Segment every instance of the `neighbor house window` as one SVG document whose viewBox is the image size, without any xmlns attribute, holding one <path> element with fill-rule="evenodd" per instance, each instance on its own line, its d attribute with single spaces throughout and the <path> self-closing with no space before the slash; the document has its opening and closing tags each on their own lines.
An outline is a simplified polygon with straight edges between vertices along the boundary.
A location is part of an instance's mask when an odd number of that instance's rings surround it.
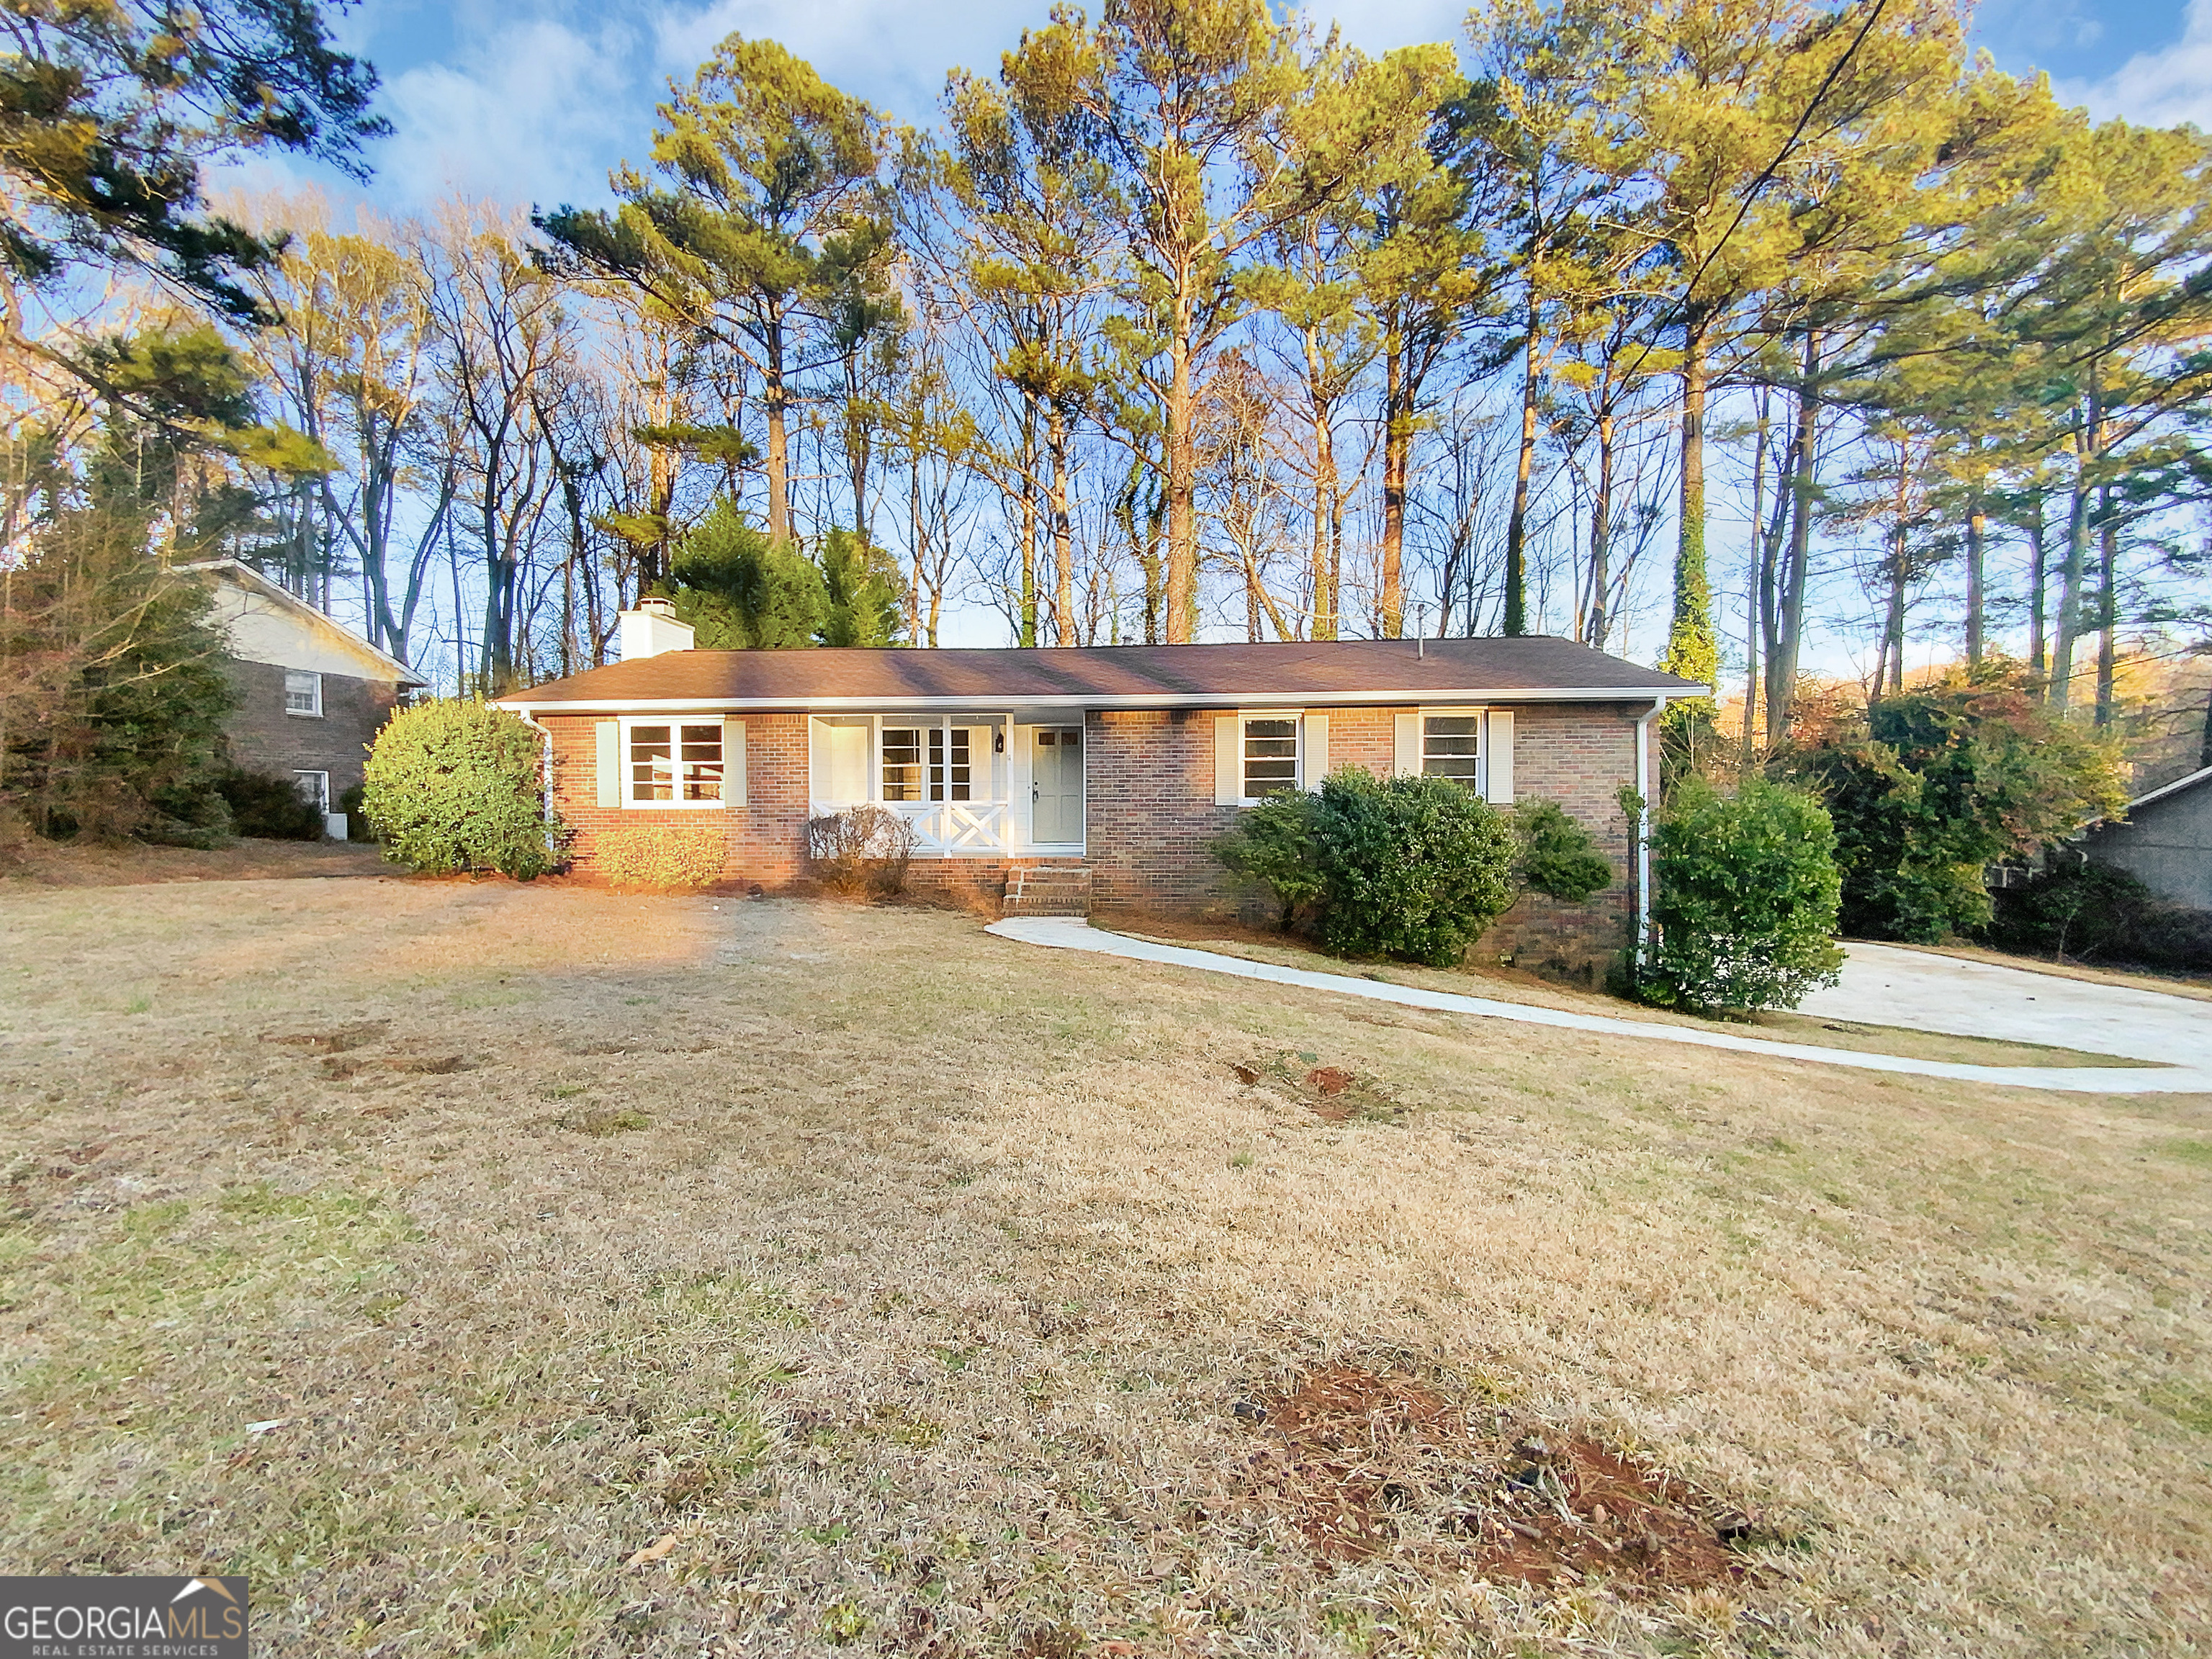
<svg viewBox="0 0 2212 1659">
<path fill-rule="evenodd" d="M 1452 779 L 1471 791 L 1480 791 L 1480 731 L 1481 717 L 1478 714 L 1462 715 L 1429 715 L 1423 718 L 1422 774 Z"/>
<path fill-rule="evenodd" d="M 299 770 L 295 772 L 295 785 L 301 797 L 326 815 L 331 810 L 330 800 L 329 774 L 325 771 Z"/>
<path fill-rule="evenodd" d="M 322 677 L 319 672 L 288 670 L 285 673 L 285 709 L 288 714 L 316 717 L 323 715 Z"/>
<path fill-rule="evenodd" d="M 714 806 L 723 801 L 724 754 L 721 721 L 696 722 L 633 723 L 628 728 L 628 804 L 679 806 Z"/>
<path fill-rule="evenodd" d="M 1253 717 L 1243 720 L 1243 793 L 1247 800 L 1260 800 L 1298 788 L 1298 722 L 1296 718 Z"/>
</svg>

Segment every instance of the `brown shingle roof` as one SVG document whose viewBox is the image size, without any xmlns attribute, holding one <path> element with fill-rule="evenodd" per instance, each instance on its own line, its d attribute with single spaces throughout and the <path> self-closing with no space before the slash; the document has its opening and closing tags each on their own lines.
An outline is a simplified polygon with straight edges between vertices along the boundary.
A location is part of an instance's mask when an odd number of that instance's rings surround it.
<svg viewBox="0 0 2212 1659">
<path fill-rule="evenodd" d="M 805 649 L 775 651 L 682 651 L 600 668 L 512 694 L 501 702 L 536 709 L 568 706 L 599 709 L 635 707 L 861 708 L 928 704 L 1165 708 L 1455 698 L 1511 702 L 1632 700 L 1698 693 L 1705 688 L 1560 638 L 1401 641 L 973 649 Z"/>
</svg>

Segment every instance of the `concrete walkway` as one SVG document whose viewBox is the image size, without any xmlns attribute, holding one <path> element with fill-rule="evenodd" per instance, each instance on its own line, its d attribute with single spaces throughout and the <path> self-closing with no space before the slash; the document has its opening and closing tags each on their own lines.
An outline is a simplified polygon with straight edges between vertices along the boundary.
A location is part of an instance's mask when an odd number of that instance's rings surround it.
<svg viewBox="0 0 2212 1659">
<path fill-rule="evenodd" d="M 987 932 L 1033 945 L 1085 951 L 1352 996 L 1368 1000 L 1639 1040 L 1725 1050 L 1893 1073 L 2082 1093 L 2212 1092 L 2212 1064 L 2203 1058 L 2203 1040 L 2198 1037 L 2181 1054 L 2136 1054 L 2139 1043 L 2124 1048 L 2084 1043 L 2045 1027 L 2027 1040 L 2139 1057 L 2183 1060 L 2183 1063 L 2151 1068 L 1976 1066 L 1771 1041 L 1730 1033 L 1618 1017 L 1577 1013 L 1267 963 L 1100 931 L 1076 918 L 1014 918 L 991 924 Z M 2112 990 L 2044 975 L 1887 951 L 1938 963 L 2082 990 Z M 2148 993 L 2124 992 L 2153 1003 L 2171 1002 L 2209 1025 L 2212 1007 Z M 1859 1012 L 1843 1016 L 1871 1023 L 1907 1024 L 1893 1012 Z M 2014 1036 L 2011 1031 L 1957 1030 L 1945 1024 L 1916 1027 L 1959 1035 Z M 1869 978 L 1858 1008 L 1881 999 L 1881 981 Z M 1970 993 L 1951 993 L 1946 1006 L 1955 1011 Z M 1854 986 L 1863 977 L 1846 968 L 1847 981 Z M 1853 957 L 1871 947 L 1852 946 Z"/>
</svg>

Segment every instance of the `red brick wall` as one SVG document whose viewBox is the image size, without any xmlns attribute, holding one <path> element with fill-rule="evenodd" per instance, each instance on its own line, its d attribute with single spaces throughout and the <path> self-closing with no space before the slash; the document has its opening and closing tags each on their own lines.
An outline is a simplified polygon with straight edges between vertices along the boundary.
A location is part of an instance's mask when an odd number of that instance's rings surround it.
<svg viewBox="0 0 2212 1659">
<path fill-rule="evenodd" d="M 546 714 L 538 722 L 554 733 L 555 787 L 561 817 L 574 833 L 570 857 L 579 872 L 592 872 L 596 839 L 602 831 L 676 817 L 720 825 L 726 842 L 726 878 L 779 887 L 803 874 L 803 831 L 809 805 L 808 720 L 802 714 L 752 714 L 746 716 L 746 804 L 718 811 L 649 812 L 597 805 L 597 722 L 605 716 Z"/>
<path fill-rule="evenodd" d="M 1274 902 L 1263 889 L 1233 878 L 1212 858 L 1207 845 L 1235 823 L 1239 809 L 1214 805 L 1214 720 L 1224 710 L 1097 712 L 1090 716 L 1089 851 L 1094 903 L 1101 909 L 1234 915 L 1256 923 L 1273 921 Z M 1613 886 L 1583 905 L 1567 905 L 1534 894 L 1523 898 L 1488 931 L 1476 949 L 1480 955 L 1585 980 L 1601 973 L 1633 939 L 1634 895 L 1630 829 L 1614 799 L 1620 786 L 1635 782 L 1635 719 L 1648 705 L 1555 704 L 1517 708 L 1514 760 L 1516 799 L 1550 799 L 1589 829 L 1615 870 Z M 1387 776 L 1395 766 L 1396 708 L 1330 709 L 1328 765 L 1356 764 Z"/>
<path fill-rule="evenodd" d="M 319 719 L 285 712 L 283 667 L 234 659 L 226 665 L 240 703 L 225 726 L 234 763 L 242 769 L 288 778 L 297 769 L 328 771 L 333 810 L 343 792 L 362 782 L 368 749 L 397 704 L 396 684 L 325 673 L 322 678 L 324 715 Z"/>
<path fill-rule="evenodd" d="M 1098 908 L 1273 919 L 1273 900 L 1255 884 L 1236 880 L 1211 857 L 1208 844 L 1236 822 L 1239 809 L 1214 805 L 1214 721 L 1218 710 L 1094 711 L 1087 719 L 1087 858 Z M 1634 781 L 1634 720 L 1645 705 L 1539 705 L 1517 709 L 1515 753 L 1516 796 L 1553 799 L 1589 829 L 1616 871 L 1613 887 L 1581 907 L 1532 896 L 1519 902 L 1484 936 L 1477 953 L 1587 978 L 1630 944 L 1634 911 L 1629 830 L 1613 798 L 1620 785 Z M 810 799 L 807 717 L 797 714 L 747 715 L 747 805 L 720 813 L 690 815 L 720 822 L 727 836 L 729 878 L 780 887 L 804 875 L 803 833 Z M 596 835 L 644 815 L 596 806 L 596 716 L 546 714 L 541 722 L 555 732 L 556 777 L 562 815 L 576 834 L 571 854 L 580 872 L 590 872 Z M 1395 708 L 1329 710 L 1329 765 L 1358 764 L 1386 775 L 1395 762 Z M 909 879 L 916 890 L 964 900 L 995 899 L 1012 861 L 1004 859 L 916 860 Z"/>
</svg>

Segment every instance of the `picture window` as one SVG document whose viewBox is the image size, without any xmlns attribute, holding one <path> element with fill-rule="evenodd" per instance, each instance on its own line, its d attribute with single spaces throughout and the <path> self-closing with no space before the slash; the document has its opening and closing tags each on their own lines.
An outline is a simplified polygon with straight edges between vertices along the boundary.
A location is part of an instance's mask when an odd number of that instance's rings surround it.
<svg viewBox="0 0 2212 1659">
<path fill-rule="evenodd" d="M 723 799 L 724 757 L 722 724 L 719 721 L 696 723 L 640 723 L 630 726 L 628 736 L 629 800 L 634 805 L 719 805 Z"/>
</svg>

